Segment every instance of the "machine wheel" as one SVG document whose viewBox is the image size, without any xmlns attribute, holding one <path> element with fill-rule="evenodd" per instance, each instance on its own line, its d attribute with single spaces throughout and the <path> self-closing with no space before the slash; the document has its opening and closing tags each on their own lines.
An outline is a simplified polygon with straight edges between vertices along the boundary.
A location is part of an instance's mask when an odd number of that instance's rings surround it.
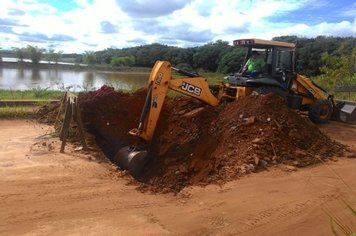
<svg viewBox="0 0 356 236">
<path fill-rule="evenodd" d="M 321 99 L 323 100 L 318 100 L 311 104 L 309 110 L 309 118 L 315 123 L 325 123 L 329 121 L 333 112 L 333 107 L 331 103 L 328 99 Z"/>
<path fill-rule="evenodd" d="M 274 93 L 285 99 L 286 97 L 286 93 L 281 89 L 277 87 L 269 86 L 262 86 L 264 87 L 260 87 L 256 88 L 254 92 L 257 92 L 255 93 L 265 95 L 270 93 Z"/>
</svg>

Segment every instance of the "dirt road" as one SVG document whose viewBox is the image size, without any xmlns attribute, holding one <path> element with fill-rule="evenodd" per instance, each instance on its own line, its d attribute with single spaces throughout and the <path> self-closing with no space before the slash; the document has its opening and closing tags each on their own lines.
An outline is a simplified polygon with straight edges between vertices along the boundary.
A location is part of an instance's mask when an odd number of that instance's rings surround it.
<svg viewBox="0 0 356 236">
<path fill-rule="evenodd" d="M 356 159 L 341 157 L 334 161 L 293 171 L 283 166 L 248 176 L 221 186 L 211 185 L 204 187 L 188 187 L 176 196 L 172 194 L 152 194 L 139 192 L 127 177 L 120 177 L 114 166 L 98 161 L 93 157 L 74 151 L 74 147 L 66 147 L 66 154 L 59 154 L 59 141 L 44 134 L 52 132 L 50 127 L 23 120 L 0 120 L 0 235 L 299 235 L 332 235 L 330 219 L 325 212 L 331 212 L 349 227 L 356 229 L 356 219 L 343 202 L 342 198 L 356 207 L 355 191 L 356 187 Z M 356 126 L 332 122 L 321 129 L 333 138 L 356 150 Z"/>
</svg>

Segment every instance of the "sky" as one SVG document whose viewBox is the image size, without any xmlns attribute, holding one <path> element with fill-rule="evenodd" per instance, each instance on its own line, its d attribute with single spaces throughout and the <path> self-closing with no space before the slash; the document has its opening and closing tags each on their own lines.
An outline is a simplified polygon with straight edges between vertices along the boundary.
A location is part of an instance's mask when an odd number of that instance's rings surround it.
<svg viewBox="0 0 356 236">
<path fill-rule="evenodd" d="M 350 36 L 356 37 L 356 1 L 352 0 L 0 0 L 0 49 L 22 48 L 28 45 L 46 49 L 52 49 L 66 53 L 82 53 L 88 51 L 97 51 L 112 48 L 118 49 L 157 43 L 173 46 L 184 47 L 195 47 L 219 40 L 231 42 L 235 39 L 244 38 L 252 38 L 271 39 L 276 36 L 293 35 L 310 38 L 316 37 L 320 35 L 345 37 Z"/>
</svg>

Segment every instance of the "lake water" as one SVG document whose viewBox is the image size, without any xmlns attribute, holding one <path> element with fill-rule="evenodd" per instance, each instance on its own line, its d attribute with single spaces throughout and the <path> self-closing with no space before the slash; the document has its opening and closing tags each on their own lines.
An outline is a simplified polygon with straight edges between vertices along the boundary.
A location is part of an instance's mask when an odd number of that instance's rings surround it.
<svg viewBox="0 0 356 236">
<path fill-rule="evenodd" d="M 108 85 L 120 90 L 129 91 L 134 91 L 145 86 L 149 75 L 148 73 L 132 72 L 112 72 L 76 70 L 74 69 L 52 68 L 48 69 L 44 68 L 21 68 L 12 66 L 8 66 L 4 65 L 0 67 L 0 89 L 11 90 L 43 89 L 56 90 L 83 91 L 95 90 L 104 85 Z"/>
</svg>

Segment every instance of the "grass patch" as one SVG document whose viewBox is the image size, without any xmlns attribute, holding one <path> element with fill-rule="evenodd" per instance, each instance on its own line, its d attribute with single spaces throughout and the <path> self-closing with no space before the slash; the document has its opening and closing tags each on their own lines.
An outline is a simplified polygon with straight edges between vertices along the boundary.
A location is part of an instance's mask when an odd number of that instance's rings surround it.
<svg viewBox="0 0 356 236">
<path fill-rule="evenodd" d="M 338 99 L 343 100 L 356 101 L 356 92 L 338 92 L 336 93 L 335 94 L 335 98 Z"/>
<path fill-rule="evenodd" d="M 331 94 L 333 94 L 336 99 L 343 100 L 356 101 L 356 92 L 335 92 L 335 90 L 336 84 L 343 85 L 345 85 L 345 83 L 338 82 L 334 79 L 332 80 L 324 75 L 319 75 L 321 76 L 311 77 L 311 78 L 314 82 L 323 88 Z M 350 84 L 355 84 L 355 82 L 351 82 L 356 80 L 356 76 L 354 76 L 352 80 L 351 78 L 346 84 L 352 85 Z"/>
<path fill-rule="evenodd" d="M 224 81 L 225 74 L 209 72 L 202 72 L 204 73 L 199 73 L 200 77 L 208 79 L 207 80 L 208 84 L 214 85 L 219 84 Z M 174 71 L 173 72 L 172 76 L 175 78 L 181 78 L 186 77 L 188 76 L 182 75 Z"/>
<path fill-rule="evenodd" d="M 49 90 L 41 89 L 32 89 L 30 90 L 0 90 L 0 99 L 3 100 L 54 100 L 59 99 L 63 96 L 64 92 L 62 91 Z"/>
<path fill-rule="evenodd" d="M 17 106 L 11 107 L 7 106 L 5 107 L 0 107 L 0 118 L 27 118 L 32 115 L 35 114 L 36 110 L 36 108 L 32 106 Z"/>
<path fill-rule="evenodd" d="M 207 79 L 209 84 L 213 85 L 222 84 L 220 83 L 224 82 L 224 78 L 226 75 L 227 74 L 215 73 L 203 73 L 201 76 Z"/>
<path fill-rule="evenodd" d="M 219 73 L 207 72 L 203 72 L 205 73 L 199 73 L 200 77 L 207 79 L 207 83 L 210 85 L 218 85 L 224 82 L 224 76 L 226 76 L 226 75 Z M 184 94 L 176 91 L 170 90 L 169 89 L 167 94 L 169 97 L 184 96 L 189 96 Z M 172 71 L 173 80 L 175 78 L 187 78 L 187 76 L 179 74 L 178 72 L 174 71 Z"/>
</svg>

